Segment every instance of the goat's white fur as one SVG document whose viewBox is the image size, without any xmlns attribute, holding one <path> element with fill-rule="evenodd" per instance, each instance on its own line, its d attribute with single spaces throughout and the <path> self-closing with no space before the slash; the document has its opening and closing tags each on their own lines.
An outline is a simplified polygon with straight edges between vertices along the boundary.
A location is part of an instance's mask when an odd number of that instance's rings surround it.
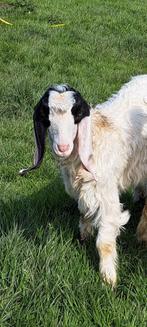
<svg viewBox="0 0 147 327">
<path fill-rule="evenodd" d="M 97 181 L 91 178 L 91 174 L 83 168 L 78 155 L 73 152 L 69 158 L 61 163 L 61 170 L 66 190 L 74 199 L 78 201 L 78 206 L 82 216 L 80 222 L 80 229 L 83 238 L 95 228 L 98 228 L 98 234 L 96 244 L 100 257 L 100 271 L 104 279 L 114 286 L 116 282 L 116 264 L 117 260 L 116 243 L 116 239 L 120 232 L 121 227 L 126 224 L 129 219 L 129 215 L 128 211 L 124 211 L 119 200 L 119 195 L 120 191 L 125 190 L 131 185 L 135 187 L 140 184 L 145 184 L 147 176 L 147 75 L 142 75 L 133 78 L 131 81 L 123 86 L 118 93 L 102 104 L 98 104 L 95 109 L 91 109 L 91 126 L 93 149 L 93 155 L 96 165 Z"/>
<path fill-rule="evenodd" d="M 52 90 L 50 93 L 49 100 L 49 105 L 50 111 L 55 111 L 59 110 L 63 112 L 68 110 L 69 112 L 73 106 L 75 102 L 75 100 L 73 96 L 74 92 L 73 91 L 69 91 L 60 93 L 57 91 Z"/>
</svg>

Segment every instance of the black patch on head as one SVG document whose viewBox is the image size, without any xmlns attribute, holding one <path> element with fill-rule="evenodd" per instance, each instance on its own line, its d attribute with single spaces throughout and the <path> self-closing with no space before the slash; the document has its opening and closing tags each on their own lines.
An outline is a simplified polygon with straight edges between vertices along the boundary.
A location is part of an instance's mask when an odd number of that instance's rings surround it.
<svg viewBox="0 0 147 327">
<path fill-rule="evenodd" d="M 80 93 L 76 91 L 74 95 L 75 100 L 75 104 L 74 104 L 72 109 L 71 111 L 74 117 L 74 121 L 76 125 L 77 124 L 85 117 L 90 115 L 90 106 L 88 104 L 83 98 Z"/>
<path fill-rule="evenodd" d="M 74 104 L 72 109 L 71 111 L 74 117 L 74 120 L 75 124 L 79 123 L 83 118 L 90 115 L 90 107 L 83 97 L 81 96 L 80 92 L 76 91 L 74 88 L 67 84 L 62 84 L 64 85 L 52 85 L 48 90 L 48 96 L 50 91 L 55 91 L 59 93 L 63 93 L 68 91 L 72 91 L 73 92 L 73 96 L 75 100 L 75 104 Z"/>
<path fill-rule="evenodd" d="M 62 84 L 64 85 L 53 85 L 48 88 L 36 106 L 35 105 L 34 112 L 34 117 L 33 115 L 34 120 L 41 122 L 45 127 L 49 127 L 50 126 L 49 115 L 49 105 L 48 107 L 49 96 L 51 91 L 55 91 L 59 93 L 63 93 L 69 91 L 74 91 L 76 96 L 76 92 L 77 93 L 75 89 L 71 87 L 67 84 Z"/>
</svg>

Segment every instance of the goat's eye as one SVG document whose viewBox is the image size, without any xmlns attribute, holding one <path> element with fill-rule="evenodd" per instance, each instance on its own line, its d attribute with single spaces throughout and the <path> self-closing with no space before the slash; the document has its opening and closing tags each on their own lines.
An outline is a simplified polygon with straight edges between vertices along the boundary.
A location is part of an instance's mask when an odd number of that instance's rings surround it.
<svg viewBox="0 0 147 327">
<path fill-rule="evenodd" d="M 78 112 L 76 115 L 77 118 L 82 118 L 82 114 L 83 116 L 82 112 Z"/>
<path fill-rule="evenodd" d="M 83 117 L 83 113 L 81 112 L 80 112 L 76 113 L 76 115 L 74 116 L 75 122 L 76 124 L 80 122 L 81 121 Z"/>
</svg>

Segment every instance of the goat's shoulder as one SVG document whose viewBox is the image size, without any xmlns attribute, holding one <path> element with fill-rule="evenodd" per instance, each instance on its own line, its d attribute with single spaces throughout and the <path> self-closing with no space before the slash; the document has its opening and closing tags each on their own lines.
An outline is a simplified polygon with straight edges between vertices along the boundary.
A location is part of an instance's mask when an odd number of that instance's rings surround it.
<svg viewBox="0 0 147 327">
<path fill-rule="evenodd" d="M 113 126 L 113 124 L 109 117 L 108 117 L 101 112 L 100 112 L 98 108 L 93 108 L 95 109 L 91 109 L 92 125 L 92 127 L 95 131 L 110 130 L 108 131 L 112 130 Z"/>
</svg>

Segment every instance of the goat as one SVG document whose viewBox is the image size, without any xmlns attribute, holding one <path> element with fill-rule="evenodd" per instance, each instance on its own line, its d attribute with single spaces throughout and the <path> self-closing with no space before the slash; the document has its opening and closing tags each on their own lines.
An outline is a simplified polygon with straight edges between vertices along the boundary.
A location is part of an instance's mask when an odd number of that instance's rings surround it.
<svg viewBox="0 0 147 327">
<path fill-rule="evenodd" d="M 146 182 L 147 174 L 147 75 L 141 75 L 135 77 L 128 83 L 123 86 L 118 93 L 114 95 L 102 104 L 98 104 L 95 108 L 91 108 L 78 91 L 67 85 L 55 85 L 50 87 L 45 93 L 36 106 L 33 117 L 36 143 L 37 146 L 34 165 L 30 168 L 21 170 L 19 174 L 24 175 L 29 171 L 40 166 L 43 158 L 45 146 L 45 138 L 48 130 L 52 148 L 55 155 L 58 161 L 67 193 L 78 202 L 78 206 L 81 216 L 79 226 L 82 241 L 96 229 L 98 232 L 96 240 L 96 245 L 100 259 L 100 272 L 103 279 L 111 285 L 115 286 L 117 278 L 116 267 L 117 269 L 117 258 L 116 241 L 121 229 L 129 221 L 129 212 L 123 208 L 119 198 L 120 192 L 128 189 L 129 186 L 143 188 L 145 197 L 147 198 Z M 145 205 L 143 212 L 137 231 L 139 240 L 147 242 L 147 199 Z"/>
</svg>

